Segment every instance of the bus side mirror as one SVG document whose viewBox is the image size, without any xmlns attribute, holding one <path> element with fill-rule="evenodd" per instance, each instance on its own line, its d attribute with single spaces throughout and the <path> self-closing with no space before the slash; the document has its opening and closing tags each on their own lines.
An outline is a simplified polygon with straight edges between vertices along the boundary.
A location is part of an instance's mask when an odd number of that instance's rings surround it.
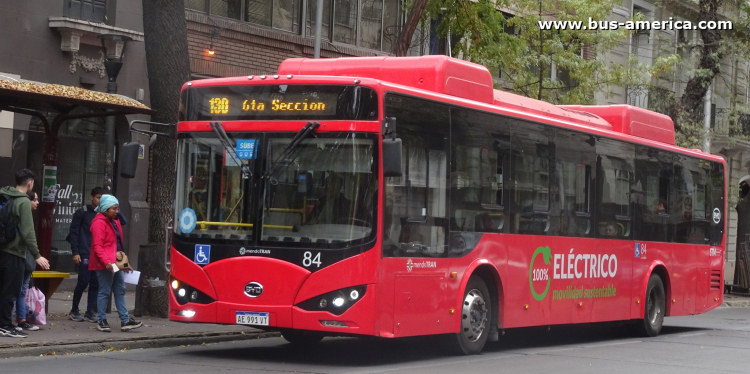
<svg viewBox="0 0 750 374">
<path fill-rule="evenodd" d="M 383 140 L 383 173 L 384 177 L 402 177 L 402 140 L 399 138 L 387 138 Z"/>
<path fill-rule="evenodd" d="M 136 171 L 140 149 L 140 144 L 136 142 L 128 142 L 123 145 L 120 150 L 120 158 L 119 162 L 120 168 L 120 176 L 124 178 L 134 178 Z"/>
</svg>

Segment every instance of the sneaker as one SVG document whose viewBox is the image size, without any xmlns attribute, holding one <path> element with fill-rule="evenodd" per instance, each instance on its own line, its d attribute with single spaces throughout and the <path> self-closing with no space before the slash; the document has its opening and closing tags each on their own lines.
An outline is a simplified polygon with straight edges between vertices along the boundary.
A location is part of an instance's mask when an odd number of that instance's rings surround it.
<svg viewBox="0 0 750 374">
<path fill-rule="evenodd" d="M 79 322 L 83 321 L 84 319 L 83 315 L 82 317 L 79 311 L 71 311 L 69 314 L 69 318 L 74 321 Z"/>
<path fill-rule="evenodd" d="M 134 320 L 135 319 L 131 318 L 126 322 L 121 323 L 121 330 L 124 331 L 135 329 L 140 327 L 144 324 L 140 321 Z"/>
<path fill-rule="evenodd" d="M 87 322 L 96 323 L 98 322 L 98 318 L 95 313 L 88 314 L 90 313 L 86 312 L 83 316 L 83 320 Z"/>
<path fill-rule="evenodd" d="M 34 325 L 32 325 L 27 322 L 23 322 L 18 324 L 18 328 L 22 330 L 31 331 L 35 331 L 39 330 L 39 327 Z"/>
<path fill-rule="evenodd" d="M 25 338 L 29 335 L 14 326 L 7 326 L 5 327 L 0 328 L 0 335 L 17 338 Z"/>
<path fill-rule="evenodd" d="M 97 330 L 105 332 L 111 332 L 111 329 L 106 319 L 105 320 L 99 321 L 97 326 Z"/>
</svg>

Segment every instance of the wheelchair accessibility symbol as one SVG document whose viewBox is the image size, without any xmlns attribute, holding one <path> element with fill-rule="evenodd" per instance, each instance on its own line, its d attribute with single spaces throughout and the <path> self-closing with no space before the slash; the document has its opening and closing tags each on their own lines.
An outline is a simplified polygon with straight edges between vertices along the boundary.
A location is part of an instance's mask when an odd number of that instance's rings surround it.
<svg viewBox="0 0 750 374">
<path fill-rule="evenodd" d="M 194 262 L 199 265 L 205 265 L 209 264 L 210 260 L 210 251 L 211 245 L 199 245 L 198 243 L 195 247 L 195 253 Z"/>
</svg>

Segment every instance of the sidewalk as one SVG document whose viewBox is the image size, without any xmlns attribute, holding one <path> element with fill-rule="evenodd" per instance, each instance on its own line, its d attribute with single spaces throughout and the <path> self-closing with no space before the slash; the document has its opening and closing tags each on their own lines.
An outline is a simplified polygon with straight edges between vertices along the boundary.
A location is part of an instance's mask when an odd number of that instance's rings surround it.
<svg viewBox="0 0 750 374">
<path fill-rule="evenodd" d="M 63 291 L 55 293 L 50 302 L 47 323 L 37 331 L 28 331 L 29 336 L 25 338 L 0 337 L 0 358 L 47 355 L 60 355 L 103 351 L 108 350 L 125 350 L 139 348 L 148 348 L 190 345 L 224 341 L 254 339 L 280 335 L 275 332 L 266 332 L 245 326 L 179 323 L 160 318 L 146 317 L 136 318 L 144 322 L 144 327 L 122 333 L 119 328 L 120 323 L 113 305 L 113 313 L 109 314 L 107 319 L 112 327 L 112 332 L 108 333 L 97 331 L 95 323 L 85 322 L 75 322 L 69 319 L 67 315 L 72 305 L 72 292 Z M 135 292 L 126 292 L 126 305 L 130 308 L 134 307 Z M 80 306 L 84 311 L 88 294 L 84 293 Z"/>
<path fill-rule="evenodd" d="M 723 296 L 724 303 L 721 305 L 727 307 L 750 307 L 750 294 L 736 293 L 726 294 L 726 292 Z"/>
</svg>

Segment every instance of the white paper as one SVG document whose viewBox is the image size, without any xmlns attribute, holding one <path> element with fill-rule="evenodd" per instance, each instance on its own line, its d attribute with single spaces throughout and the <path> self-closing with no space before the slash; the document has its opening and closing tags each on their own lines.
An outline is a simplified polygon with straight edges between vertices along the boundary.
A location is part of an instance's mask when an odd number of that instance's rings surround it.
<svg viewBox="0 0 750 374">
<path fill-rule="evenodd" d="M 125 272 L 124 275 L 124 282 L 127 283 L 137 285 L 141 274 L 139 271 L 134 271 L 130 272 Z"/>
<path fill-rule="evenodd" d="M 113 274 L 119 271 L 119 269 L 116 264 L 113 263 L 112 266 L 112 270 Z"/>
</svg>

